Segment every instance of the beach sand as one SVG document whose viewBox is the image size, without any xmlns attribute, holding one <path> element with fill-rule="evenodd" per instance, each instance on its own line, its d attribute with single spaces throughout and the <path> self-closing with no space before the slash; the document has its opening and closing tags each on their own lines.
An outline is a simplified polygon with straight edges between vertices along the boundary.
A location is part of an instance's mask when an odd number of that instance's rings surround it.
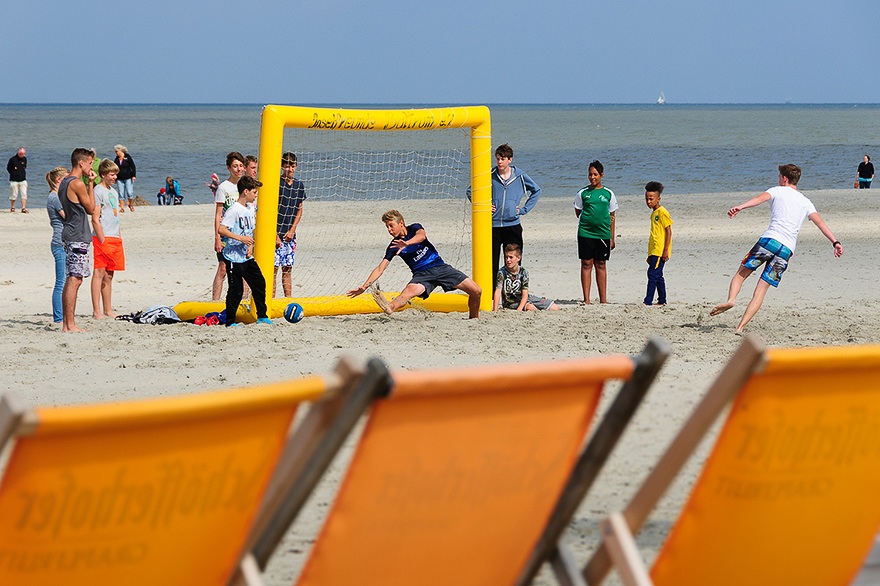
<svg viewBox="0 0 880 586">
<path fill-rule="evenodd" d="M 721 316 L 709 317 L 709 309 L 725 300 L 730 277 L 769 221 L 768 205 L 727 218 L 726 210 L 756 194 L 665 195 L 661 199 L 675 221 L 672 257 L 665 270 L 669 297 L 668 307 L 643 307 L 649 212 L 641 196 L 621 196 L 617 222 L 617 246 L 608 265 L 608 305 L 581 306 L 574 217 L 570 198 L 544 198 L 524 220 L 524 265 L 531 273 L 531 292 L 558 300 L 562 311 L 484 313 L 479 320 L 467 320 L 465 314 L 433 314 L 411 309 L 397 314 L 305 318 L 301 323 L 227 329 L 196 325 L 149 326 L 109 320 L 92 321 L 88 282 L 80 290 L 76 323 L 90 332 L 65 335 L 51 319 L 51 293 L 54 277 L 49 225 L 44 210 L 34 209 L 30 215 L 0 213 L 4 252 L 0 272 L 1 392 L 15 391 L 33 405 L 122 400 L 249 385 L 329 371 L 340 354 L 382 357 L 391 369 L 416 369 L 639 352 L 651 336 L 663 337 L 674 352 L 566 535 L 581 564 L 597 542 L 597 524 L 606 513 L 624 505 L 679 426 L 742 339 L 733 332 L 757 280 L 748 279 L 736 307 Z M 873 276 L 880 254 L 880 215 L 872 190 L 806 191 L 845 249 L 843 258 L 834 259 L 830 243 L 808 221 L 803 227 L 797 250 L 778 290 L 770 291 L 762 309 L 746 329 L 774 347 L 880 343 L 880 295 Z M 213 206 L 142 207 L 121 216 L 127 270 L 117 274 L 112 290 L 116 313 L 129 313 L 153 305 L 207 298 L 217 262 L 211 249 Z M 267 578 L 269 585 L 290 585 L 305 558 L 341 476 L 353 437 L 273 560 Z M 705 453 L 704 445 L 658 508 L 638 542 L 646 557 L 652 557 L 677 513 Z M 351 216 L 339 216 L 336 204 L 307 203 L 303 224 L 324 223 L 342 235 Z M 424 224 L 431 239 L 431 225 L 441 221 L 437 206 L 404 201 L 398 206 L 408 221 Z M 384 244 L 368 244 L 361 269 L 337 293 L 360 284 L 381 258 Z M 388 241 L 378 215 L 359 218 L 375 227 L 376 243 Z M 306 254 L 310 241 L 302 235 L 297 254 Z M 396 290 L 405 283 L 385 280 L 383 289 Z"/>
</svg>

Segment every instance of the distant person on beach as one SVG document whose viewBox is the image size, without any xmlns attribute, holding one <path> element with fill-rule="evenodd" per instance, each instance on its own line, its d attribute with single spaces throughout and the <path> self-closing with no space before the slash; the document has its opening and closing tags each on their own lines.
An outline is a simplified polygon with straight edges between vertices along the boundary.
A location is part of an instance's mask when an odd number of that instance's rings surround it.
<svg viewBox="0 0 880 586">
<path fill-rule="evenodd" d="M 513 149 L 506 143 L 495 149 L 496 166 L 491 171 L 492 203 L 492 235 L 493 275 L 499 271 L 499 262 L 504 246 L 511 243 L 516 244 L 523 248 L 522 227 L 520 218 L 532 210 L 540 198 L 541 188 L 524 172 L 512 165 Z M 470 186 L 466 192 L 469 200 L 471 196 Z M 527 196 L 525 203 L 520 207 L 523 199 Z"/>
<path fill-rule="evenodd" d="M 22 213 L 29 213 L 26 207 L 27 195 L 26 169 L 27 163 L 26 150 L 24 147 L 20 147 L 15 155 L 8 160 L 7 167 L 7 172 L 9 173 L 11 214 L 15 212 L 15 201 L 20 194 L 21 200 Z"/>
<path fill-rule="evenodd" d="M 870 160 L 870 156 L 865 155 L 862 163 L 859 164 L 858 171 L 858 183 L 859 189 L 870 189 L 874 174 L 874 167 Z"/>
<path fill-rule="evenodd" d="M 223 255 L 227 262 L 229 283 L 226 302 L 226 327 L 235 326 L 236 314 L 243 296 L 244 284 L 246 281 L 254 293 L 253 297 L 258 316 L 257 323 L 273 324 L 267 317 L 266 292 L 266 283 L 258 264 L 253 257 L 255 220 L 254 210 L 248 206 L 257 198 L 257 189 L 263 184 L 253 178 L 245 176 L 237 182 L 238 198 L 225 212 L 219 228 L 219 233 L 224 240 Z"/>
<path fill-rule="evenodd" d="M 770 225 L 743 260 L 736 274 L 731 279 L 728 300 L 712 309 L 710 315 L 717 315 L 732 308 L 746 278 L 763 263 L 765 266 L 752 298 L 736 330 L 741 333 L 744 327 L 759 309 L 770 286 L 777 287 L 797 244 L 798 233 L 805 219 L 810 219 L 832 244 L 835 258 L 843 255 L 843 248 L 817 212 L 812 202 L 796 189 L 801 175 L 801 169 L 793 164 L 779 165 L 779 184 L 763 193 L 728 211 L 728 217 L 733 218 L 741 211 L 769 201 L 771 216 Z"/>
<path fill-rule="evenodd" d="M 218 261 L 218 265 L 212 286 L 212 301 L 219 301 L 222 294 L 222 288 L 227 272 L 227 264 L 222 253 L 223 249 L 223 243 L 219 232 L 219 228 L 224 214 L 229 207 L 238 200 L 238 191 L 237 184 L 245 172 L 245 160 L 242 154 L 234 150 L 226 156 L 226 164 L 229 174 L 229 178 L 221 183 L 216 190 L 214 202 L 215 202 L 214 233 L 215 239 L 214 248 Z"/>
<path fill-rule="evenodd" d="M 127 149 L 124 145 L 117 144 L 114 148 L 116 154 L 115 163 L 119 169 L 116 186 L 119 196 L 119 211 L 123 213 L 126 202 L 132 212 L 134 196 L 133 183 L 136 179 L 136 167 L 132 158 L 128 153 Z"/>
<path fill-rule="evenodd" d="M 519 311 L 552 310 L 559 310 L 558 305 L 552 300 L 529 293 L 529 274 L 527 270 L 520 266 L 521 258 L 521 250 L 519 245 L 510 243 L 504 246 L 504 253 L 505 265 L 497 272 L 493 302 L 493 311 L 497 311 L 501 308 Z"/>
<path fill-rule="evenodd" d="M 181 205 L 183 197 L 182 197 L 179 184 L 172 176 L 167 176 L 165 182 L 165 197 L 166 205 Z"/>
<path fill-rule="evenodd" d="M 363 293 L 380 278 L 395 256 L 400 256 L 412 272 L 412 278 L 400 294 L 389 303 L 382 293 L 374 290 L 373 297 L 386 314 L 390 315 L 407 304 L 412 298 L 418 296 L 425 300 L 438 285 L 446 291 L 457 289 L 462 291 L 468 295 L 469 319 L 479 318 L 482 289 L 471 278 L 444 262 L 434 247 L 427 239 L 425 230 L 421 224 L 415 223 L 407 226 L 401 213 L 396 210 L 389 210 L 383 214 L 381 219 L 392 238 L 383 259 L 371 273 L 364 284 L 347 292 L 347 296 L 354 297 Z"/>
<path fill-rule="evenodd" d="M 297 156 L 291 152 L 285 152 L 282 156 L 281 166 L 282 174 L 280 180 L 275 256 L 274 261 L 273 298 L 275 294 L 278 268 L 280 267 L 282 274 L 281 279 L 284 296 L 290 298 L 292 291 L 292 283 L 291 276 L 296 246 L 296 230 L 302 218 L 303 210 L 303 203 L 306 198 L 304 184 L 293 177 L 297 167 Z"/>
<path fill-rule="evenodd" d="M 580 275 L 583 294 L 583 303 L 589 306 L 592 272 L 595 266 L 596 282 L 600 303 L 607 303 L 606 289 L 607 285 L 607 276 L 606 263 L 615 247 L 615 215 L 618 205 L 614 193 L 602 185 L 604 166 L 597 159 L 589 164 L 588 177 L 589 185 L 578 192 L 574 202 L 575 213 L 579 220 L 578 229 L 578 253 L 580 261 Z"/>
<path fill-rule="evenodd" d="M 53 322 L 58 323 L 63 321 L 62 298 L 62 293 L 66 278 L 65 263 L 65 254 L 61 236 L 63 228 L 64 214 L 57 192 L 60 180 L 71 172 L 66 168 L 60 165 L 45 175 L 50 191 L 47 198 L 47 211 L 53 232 L 51 243 L 51 249 L 55 262 L 55 283 L 52 296 Z"/>
<path fill-rule="evenodd" d="M 78 332 L 83 331 L 75 325 L 75 313 L 78 291 L 84 278 L 90 277 L 89 248 L 92 236 L 89 219 L 95 208 L 94 189 L 94 173 L 92 166 L 94 159 L 94 151 L 82 148 L 75 148 L 71 155 L 72 171 L 59 183 L 58 194 L 64 214 L 62 238 L 65 254 L 66 279 L 62 295 L 63 323 L 62 332 Z"/>
<path fill-rule="evenodd" d="M 670 259 L 673 221 L 665 207 L 660 204 L 660 197 L 665 186 L 656 181 L 650 181 L 645 186 L 645 196 L 646 204 L 651 210 L 648 250 L 647 291 L 643 303 L 649 306 L 653 304 L 654 296 L 656 290 L 658 306 L 666 305 L 667 301 L 666 287 L 663 272 L 665 264 Z"/>
<path fill-rule="evenodd" d="M 157 193 L 157 204 L 158 206 L 162 206 L 166 205 L 166 191 L 165 187 L 162 187 Z"/>
<path fill-rule="evenodd" d="M 112 311 L 112 281 L 116 271 L 125 271 L 125 261 L 118 214 L 123 205 L 120 200 L 117 191 L 113 188 L 119 169 L 118 165 L 110 159 L 104 159 L 99 166 L 100 183 L 94 187 L 94 210 L 91 215 L 93 233 L 92 240 L 94 247 L 94 271 L 91 284 L 91 295 L 94 319 L 101 319 L 105 317 L 115 318 L 116 314 Z"/>
</svg>

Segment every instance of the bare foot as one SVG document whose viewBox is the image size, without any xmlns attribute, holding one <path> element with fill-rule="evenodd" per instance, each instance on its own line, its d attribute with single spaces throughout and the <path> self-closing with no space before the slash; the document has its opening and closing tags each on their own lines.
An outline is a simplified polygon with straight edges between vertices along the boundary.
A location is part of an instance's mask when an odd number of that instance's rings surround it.
<svg viewBox="0 0 880 586">
<path fill-rule="evenodd" d="M 107 317 L 115 320 L 117 318 L 117 314 L 116 314 L 112 312 L 104 315 Z"/>
<path fill-rule="evenodd" d="M 718 315 L 730 309 L 734 306 L 734 303 L 727 302 L 729 303 L 720 304 L 711 310 L 709 315 L 712 316 Z"/>
<path fill-rule="evenodd" d="M 88 332 L 88 330 L 86 330 L 79 328 L 74 325 L 69 328 L 63 328 L 62 331 L 65 332 Z"/>
<path fill-rule="evenodd" d="M 385 314 L 390 315 L 393 313 L 391 306 L 389 302 L 378 288 L 375 288 L 371 293 L 373 298 L 383 311 Z"/>
<path fill-rule="evenodd" d="M 93 314 L 92 318 L 96 320 L 104 319 L 104 315 L 102 314 L 96 313 L 94 314 Z"/>
</svg>

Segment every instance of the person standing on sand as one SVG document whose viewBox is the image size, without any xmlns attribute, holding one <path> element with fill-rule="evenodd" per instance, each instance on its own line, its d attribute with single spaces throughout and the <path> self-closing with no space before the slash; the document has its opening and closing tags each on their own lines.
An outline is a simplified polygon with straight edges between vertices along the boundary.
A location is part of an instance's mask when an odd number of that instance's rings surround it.
<svg viewBox="0 0 880 586">
<path fill-rule="evenodd" d="M 62 231 L 62 240 L 66 256 L 65 260 L 66 280 L 62 294 L 63 323 L 62 332 L 77 332 L 86 331 L 76 327 L 74 319 L 78 291 L 84 278 L 90 277 L 89 256 L 89 248 L 92 238 L 90 218 L 95 209 L 94 186 L 95 171 L 91 168 L 94 161 L 94 150 L 78 148 L 71 153 L 72 170 L 69 175 L 61 180 L 58 190 L 58 194 L 64 213 L 64 223 Z"/>
<path fill-rule="evenodd" d="M 126 202 L 132 212 L 134 211 L 133 206 L 134 193 L 133 192 L 133 183 L 136 179 L 136 166 L 126 147 L 117 143 L 114 148 L 116 156 L 115 162 L 119 169 L 116 186 L 119 196 L 119 212 L 124 213 Z"/>
<path fill-rule="evenodd" d="M 797 244 L 798 233 L 805 219 L 809 218 L 832 243 L 834 256 L 842 257 L 843 247 L 819 215 L 811 201 L 796 189 L 801 175 L 801 169 L 793 164 L 779 165 L 779 185 L 729 210 L 727 215 L 732 219 L 741 211 L 769 201 L 771 213 L 770 225 L 743 260 L 739 269 L 731 279 L 728 300 L 712 309 L 709 315 L 714 316 L 731 309 L 746 278 L 764 262 L 765 267 L 754 293 L 736 330 L 741 333 L 744 327 L 757 312 L 770 286 L 777 287 Z"/>
<path fill-rule="evenodd" d="M 588 173 L 589 185 L 578 192 L 573 203 L 575 213 L 578 220 L 578 254 L 580 261 L 580 275 L 584 305 L 590 305 L 591 274 L 595 266 L 596 282 L 600 303 L 607 303 L 606 287 L 607 283 L 607 274 L 606 263 L 609 259 L 611 251 L 615 248 L 615 215 L 618 205 L 614 192 L 602 185 L 604 167 L 600 161 L 594 160 L 589 164 Z"/>
<path fill-rule="evenodd" d="M 10 212 L 15 213 L 15 202 L 19 193 L 22 201 L 22 213 L 29 213 L 26 207 L 27 193 L 26 168 L 27 164 L 26 151 L 24 147 L 20 147 L 15 155 L 10 158 L 7 164 L 7 172 L 9 173 L 10 189 L 10 202 L 11 208 Z"/>
<path fill-rule="evenodd" d="M 874 168 L 869 156 L 865 155 L 862 163 L 859 164 L 858 171 L 858 185 L 859 189 L 869 189 L 874 176 Z"/>
</svg>

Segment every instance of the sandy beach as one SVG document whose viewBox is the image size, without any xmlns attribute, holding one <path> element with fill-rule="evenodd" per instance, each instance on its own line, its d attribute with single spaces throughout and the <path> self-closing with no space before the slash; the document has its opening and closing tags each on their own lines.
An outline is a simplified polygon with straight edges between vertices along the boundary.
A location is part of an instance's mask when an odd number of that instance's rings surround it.
<svg viewBox="0 0 880 586">
<path fill-rule="evenodd" d="M 562 311 L 484 313 L 479 320 L 467 320 L 465 314 L 434 314 L 410 309 L 392 316 L 370 315 L 307 318 L 295 325 L 278 318 L 273 327 L 260 325 L 229 329 L 188 324 L 153 326 L 93 318 L 87 282 L 80 290 L 76 323 L 89 333 L 64 335 L 50 314 L 54 272 L 50 244 L 51 232 L 45 210 L 33 208 L 29 215 L 0 213 L 4 252 L 0 272 L 0 351 L 3 355 L 1 392 L 16 391 L 33 405 L 122 400 L 244 386 L 329 371 L 339 355 L 379 356 L 394 370 L 556 359 L 617 353 L 637 354 L 652 335 L 662 337 L 673 347 L 673 354 L 569 530 L 568 539 L 582 564 L 596 543 L 597 523 L 608 511 L 622 507 L 741 339 L 734 331 L 756 282 L 754 276 L 747 281 L 736 307 L 721 316 L 709 317 L 709 309 L 725 300 L 730 277 L 769 221 L 769 206 L 747 210 L 731 221 L 725 211 L 757 193 L 664 194 L 662 201 L 675 221 L 672 257 L 665 270 L 669 297 L 668 307 L 643 307 L 649 213 L 641 196 L 619 196 L 617 246 L 608 264 L 608 305 L 581 306 L 574 217 L 570 198 L 544 198 L 523 220 L 525 248 L 523 264 L 531 273 L 531 292 L 556 299 Z M 880 298 L 875 275 L 880 255 L 880 214 L 873 191 L 863 190 L 805 191 L 844 247 L 843 258 L 834 259 L 831 245 L 809 221 L 802 228 L 798 247 L 778 290 L 770 290 L 763 307 L 746 329 L 774 347 L 868 344 L 880 343 Z M 213 207 L 191 205 L 174 207 L 140 207 L 121 216 L 127 270 L 117 274 L 113 287 L 114 310 L 123 315 L 156 304 L 208 299 L 216 262 L 212 249 Z M 268 585 L 290 585 L 304 560 L 344 469 L 340 460 L 334 466 L 269 567 Z M 667 496 L 638 541 L 648 557 L 661 543 L 701 462 L 697 456 Z M 373 224 L 376 238 L 365 245 L 352 278 L 340 275 L 337 294 L 361 283 L 381 258 L 387 236 L 377 214 L 361 209 L 360 221 Z M 308 203 L 302 225 L 343 232 L 351 216 L 338 215 L 335 204 Z M 408 222 L 420 221 L 432 237 L 431 226 L 442 222 L 443 211 L 438 205 L 409 201 L 398 206 Z M 318 241 L 302 230 L 297 255 Z M 406 283 L 388 280 L 383 288 L 391 290 Z"/>
</svg>

